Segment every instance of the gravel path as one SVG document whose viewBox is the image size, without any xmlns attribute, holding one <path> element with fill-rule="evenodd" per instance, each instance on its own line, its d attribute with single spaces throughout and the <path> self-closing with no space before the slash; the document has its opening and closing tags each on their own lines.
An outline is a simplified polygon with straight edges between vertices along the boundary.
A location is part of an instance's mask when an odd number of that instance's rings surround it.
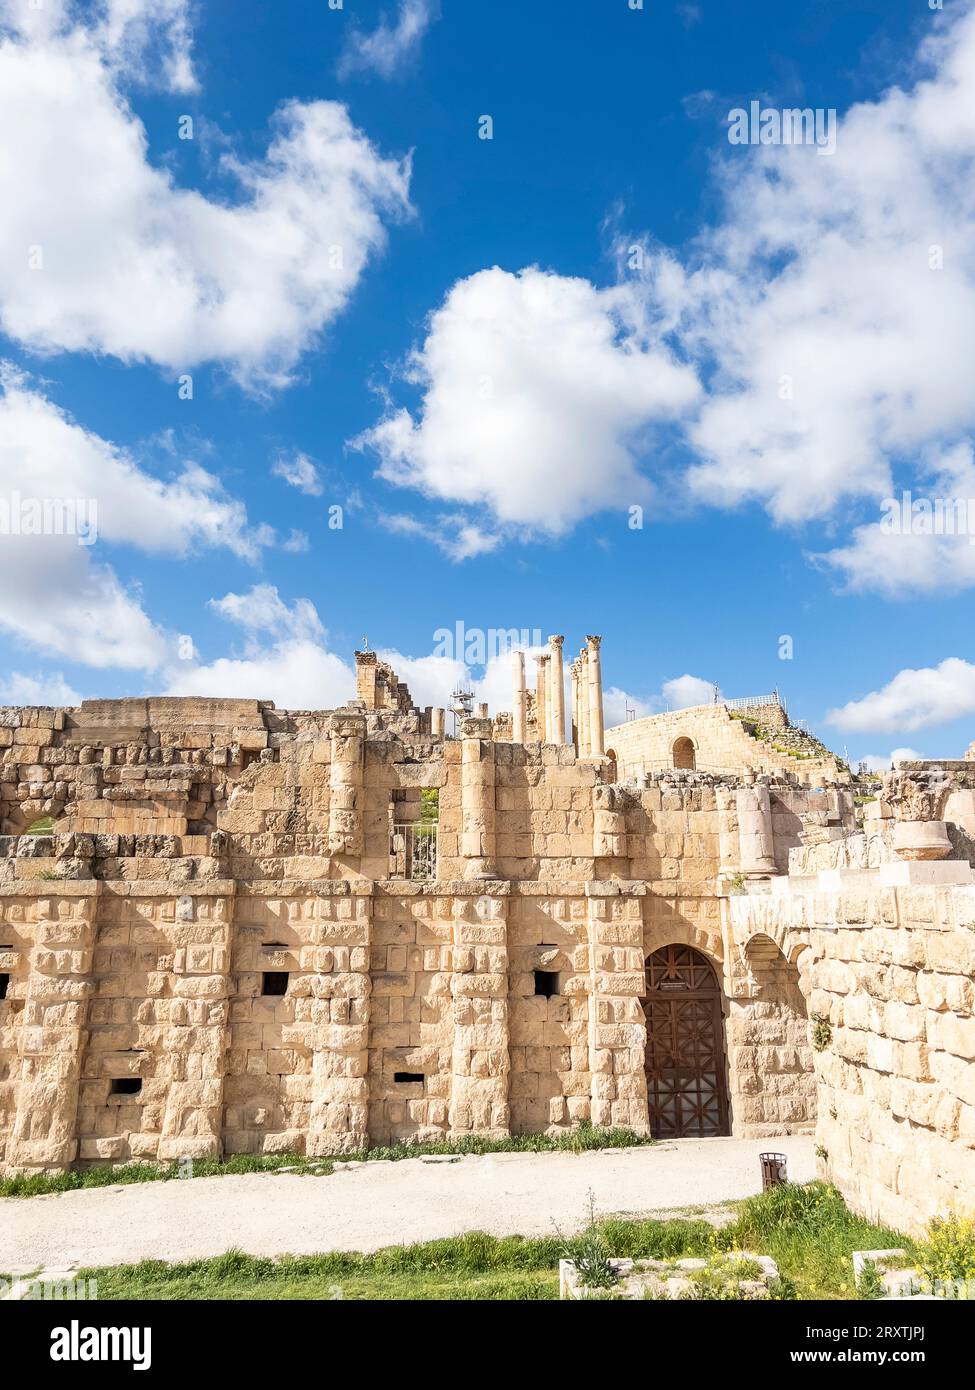
<svg viewBox="0 0 975 1390">
<path fill-rule="evenodd" d="M 218 1255 L 235 1246 L 255 1255 L 372 1249 L 480 1230 L 496 1234 L 551 1235 L 554 1221 L 566 1235 L 583 1226 L 588 1216 L 588 1192 L 594 1192 L 596 1213 L 638 1215 L 691 1205 L 710 1206 L 760 1190 L 759 1152 L 772 1147 L 788 1155 L 790 1179 L 803 1182 L 814 1177 L 814 1141 L 810 1136 L 770 1141 L 732 1139 L 684 1140 L 649 1147 L 583 1154 L 500 1154 L 446 1161 L 412 1160 L 338 1165 L 332 1177 L 262 1174 L 140 1184 L 25 1199 L 0 1199 L 0 1269 L 17 1274 L 43 1267 L 78 1267 L 128 1263 L 150 1258 L 174 1261 Z"/>
</svg>

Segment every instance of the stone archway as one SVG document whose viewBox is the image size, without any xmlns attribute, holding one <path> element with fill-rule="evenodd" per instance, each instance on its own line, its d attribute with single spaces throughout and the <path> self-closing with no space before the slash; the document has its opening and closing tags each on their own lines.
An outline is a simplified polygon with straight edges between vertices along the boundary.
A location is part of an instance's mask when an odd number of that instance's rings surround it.
<svg viewBox="0 0 975 1390">
<path fill-rule="evenodd" d="M 647 1024 L 646 1066 L 650 1130 L 657 1138 L 710 1137 L 730 1134 L 728 1096 L 726 1087 L 724 1029 L 721 986 L 710 960 L 689 946 L 673 943 L 653 952 L 646 960 L 647 996 L 644 1002 Z"/>
<path fill-rule="evenodd" d="M 674 769 L 685 770 L 696 770 L 696 750 L 693 742 L 688 736 L 680 736 L 674 743 L 672 749 L 672 762 Z"/>
</svg>

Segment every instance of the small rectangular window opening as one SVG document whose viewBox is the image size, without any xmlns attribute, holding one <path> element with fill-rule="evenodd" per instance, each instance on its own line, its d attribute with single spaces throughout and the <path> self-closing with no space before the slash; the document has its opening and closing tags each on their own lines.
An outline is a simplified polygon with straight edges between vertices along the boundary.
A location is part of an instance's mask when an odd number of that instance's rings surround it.
<svg viewBox="0 0 975 1390">
<path fill-rule="evenodd" d="M 423 1083 L 425 1079 L 424 1073 L 397 1072 L 394 1075 L 394 1083 L 408 1084 Z"/>
<path fill-rule="evenodd" d="M 287 991 L 289 979 L 289 972 L 267 972 L 263 972 L 262 995 L 267 996 L 284 996 Z"/>
<path fill-rule="evenodd" d="M 558 972 L 542 970 L 535 970 L 534 975 L 534 991 L 536 996 L 550 998 L 559 994 L 559 976 Z"/>
<path fill-rule="evenodd" d="M 140 1093 L 142 1086 L 142 1078 L 123 1077 L 121 1078 L 113 1078 L 111 1083 L 110 1094 L 115 1095 L 134 1095 Z"/>
<path fill-rule="evenodd" d="M 9 973 L 0 973 L 0 1000 L 6 999 L 10 978 Z"/>
</svg>

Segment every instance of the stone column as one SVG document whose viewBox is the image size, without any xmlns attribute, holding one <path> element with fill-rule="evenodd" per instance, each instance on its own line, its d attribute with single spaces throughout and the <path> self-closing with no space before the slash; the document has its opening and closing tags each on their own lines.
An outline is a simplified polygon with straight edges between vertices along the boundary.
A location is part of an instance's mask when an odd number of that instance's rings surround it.
<svg viewBox="0 0 975 1390">
<path fill-rule="evenodd" d="M 474 1133 L 504 1138 L 510 1131 L 508 1091 L 510 1067 L 508 1009 L 508 959 L 505 897 L 492 892 L 491 896 L 456 897 L 453 903 L 453 972 L 451 976 L 453 1019 L 452 1073 L 449 1124 L 452 1136 Z"/>
<path fill-rule="evenodd" d="M 495 877 L 496 830 L 495 798 L 495 748 L 490 720 L 467 718 L 461 722 L 462 748 L 462 811 L 461 856 L 466 861 L 464 877 L 468 880 Z"/>
<path fill-rule="evenodd" d="M 578 756 L 580 751 L 579 710 L 579 677 L 577 660 L 573 660 L 570 669 L 571 693 L 571 741 Z"/>
<path fill-rule="evenodd" d="M 766 877 L 777 873 L 774 856 L 771 810 L 768 787 L 760 782 L 753 786 L 738 788 L 736 792 L 736 805 L 739 828 L 739 849 L 741 872 L 749 877 Z"/>
<path fill-rule="evenodd" d="M 591 751 L 589 705 L 588 654 L 584 647 L 576 663 L 578 674 L 579 753 L 579 757 L 588 757 Z"/>
<path fill-rule="evenodd" d="M 377 708 L 377 675 L 378 657 L 374 651 L 357 652 L 355 654 L 356 670 L 357 698 L 363 701 L 367 710 L 373 710 Z"/>
<path fill-rule="evenodd" d="M 364 716 L 339 712 L 332 717 L 328 848 L 331 855 L 361 856 L 363 849 L 363 809 L 364 751 L 366 724 Z"/>
<path fill-rule="evenodd" d="M 102 884 L 91 882 L 79 886 L 63 884 L 56 897 L 38 895 L 26 910 L 34 918 L 30 973 L 13 1079 L 16 1107 L 6 1153 L 6 1165 L 12 1170 L 68 1168 L 78 1155 L 78 1099 L 83 1054 L 87 1044 L 88 1009 L 94 986 L 91 975 L 96 933 L 97 900 Z M 42 887 L 45 895 L 51 892 L 46 884 L 20 884 L 24 897 Z"/>
<path fill-rule="evenodd" d="M 604 731 L 600 653 L 601 636 L 587 636 L 590 738 L 590 756 L 604 756 Z"/>
<path fill-rule="evenodd" d="M 560 635 L 549 636 L 550 657 L 549 678 L 549 740 L 560 745 L 565 743 L 564 675 L 563 662 L 563 649 L 564 637 Z"/>
<path fill-rule="evenodd" d="M 536 658 L 536 719 L 540 743 L 548 742 L 548 692 L 549 664 L 550 658 L 548 654 L 542 654 Z"/>
<path fill-rule="evenodd" d="M 525 660 L 523 652 L 519 651 L 512 654 L 513 696 L 512 739 L 515 744 L 524 744 L 526 740 L 527 726 L 527 696 L 525 674 Z"/>
<path fill-rule="evenodd" d="M 167 1077 L 166 1098 L 158 1150 L 160 1161 L 218 1158 L 222 1151 L 224 1084 L 228 1038 L 235 883 L 230 880 L 185 893 L 177 900 L 171 999 L 159 1002 L 167 1007 L 168 1023 L 160 1040 L 157 1061 L 165 1066 Z"/>
<path fill-rule="evenodd" d="M 445 713 L 444 708 L 434 707 L 431 712 L 431 736 L 443 738 L 445 729 Z"/>
</svg>

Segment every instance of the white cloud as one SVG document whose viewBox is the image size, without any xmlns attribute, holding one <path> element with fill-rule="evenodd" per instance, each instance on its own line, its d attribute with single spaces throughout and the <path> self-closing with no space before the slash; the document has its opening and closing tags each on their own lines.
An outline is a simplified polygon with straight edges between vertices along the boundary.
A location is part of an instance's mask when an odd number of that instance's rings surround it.
<svg viewBox="0 0 975 1390">
<path fill-rule="evenodd" d="M 883 773 L 898 765 L 902 761 L 914 761 L 923 759 L 923 755 L 910 747 L 894 748 L 888 755 L 880 755 L 868 754 L 852 760 L 852 765 L 856 767 L 863 766 L 870 772 Z"/>
<path fill-rule="evenodd" d="M 131 454 L 80 426 L 12 368 L 0 369 L 0 523 L 7 534 L 0 534 L 0 625 L 30 646 L 89 665 L 155 669 L 165 660 L 170 639 L 144 614 L 138 589 L 125 587 L 111 567 L 96 560 L 96 545 L 78 542 L 97 539 L 97 545 L 123 544 L 148 552 L 182 556 L 202 547 L 224 546 L 245 561 L 255 560 L 274 535 L 265 527 L 250 527 L 243 504 L 225 493 L 219 480 L 191 461 L 169 482 L 144 472 Z M 80 521 L 79 534 L 27 534 L 25 523 L 37 503 L 63 503 Z"/>
<path fill-rule="evenodd" d="M 224 363 L 241 382 L 255 389 L 285 385 L 299 357 L 341 312 L 368 262 L 386 243 L 384 219 L 408 213 L 409 161 L 384 160 L 352 122 L 345 107 L 332 101 L 288 102 L 276 113 L 266 156 L 246 161 L 225 154 L 221 171 L 240 188 L 237 202 L 177 187 L 170 173 L 149 163 L 146 132 L 122 93 L 112 55 L 129 52 L 149 5 L 111 4 L 108 30 L 89 15 L 87 26 L 38 28 L 0 41 L 0 122 L 4 130 L 4 214 L 0 227 L 0 324 L 4 332 L 35 352 L 85 351 L 112 355 L 125 362 L 148 361 L 180 373 L 208 360 Z M 165 14 L 182 15 L 183 7 L 167 0 Z"/>
<path fill-rule="evenodd" d="M 456 283 L 431 319 L 425 343 L 412 354 L 407 378 L 424 389 L 423 407 L 416 419 L 405 409 L 390 409 L 383 420 L 352 442 L 378 452 L 381 476 L 393 484 L 418 488 L 431 497 L 487 509 L 497 525 L 561 535 L 589 513 L 648 500 L 651 488 L 634 466 L 638 442 L 653 424 L 678 415 L 696 398 L 695 374 L 679 364 L 634 315 L 631 294 L 625 289 L 596 290 L 590 283 L 529 268 L 515 275 L 494 267 Z"/>
<path fill-rule="evenodd" d="M 689 472 L 690 491 L 701 501 L 721 507 L 759 500 L 777 522 L 798 523 L 829 516 L 850 499 L 881 499 L 893 492 L 892 465 L 933 449 L 943 453 L 975 426 L 970 364 L 975 356 L 975 49 L 975 11 L 969 6 L 922 48 L 918 66 L 928 77 L 852 107 L 839 124 L 834 155 L 824 157 L 810 146 L 729 147 L 720 164 L 725 202 L 723 216 L 698 242 L 685 265 L 650 248 L 644 289 L 653 307 L 708 376 L 709 393 L 688 434 L 699 461 Z M 962 546 L 934 542 L 885 547 L 869 526 L 831 559 L 859 585 L 886 589 L 929 586 L 947 574 L 957 586 L 975 581 L 972 557 Z M 923 573 L 926 555 L 938 579 Z"/>
<path fill-rule="evenodd" d="M 398 7 L 394 21 L 385 14 L 376 29 L 368 34 L 354 28 L 344 49 L 338 65 L 339 76 L 345 78 L 359 71 L 371 71 L 385 78 L 391 77 L 416 55 L 423 37 L 433 21 L 439 17 L 439 0 L 398 0 Z"/>
<path fill-rule="evenodd" d="M 411 515 L 382 513 L 378 518 L 381 525 L 391 533 L 420 538 L 435 545 L 454 562 L 460 562 L 478 555 L 492 552 L 503 542 L 500 533 L 490 533 L 463 516 L 456 515 L 440 516 L 435 523 L 423 522 Z"/>
<path fill-rule="evenodd" d="M 685 674 L 667 681 L 662 685 L 662 694 L 668 708 L 676 710 L 715 702 L 715 683 L 689 674 Z M 719 690 L 717 698 L 721 698 Z"/>
<path fill-rule="evenodd" d="M 975 665 L 954 657 L 942 661 L 936 668 L 903 669 L 884 687 L 829 713 L 828 721 L 844 731 L 878 733 L 909 732 L 949 722 L 975 713 Z"/>
<path fill-rule="evenodd" d="M 323 486 L 316 466 L 307 454 L 297 451 L 291 454 L 282 454 L 277 457 L 272 465 L 271 472 L 273 476 L 281 478 L 289 485 L 310 496 L 320 496 L 323 491 Z"/>
<path fill-rule="evenodd" d="M 912 592 L 946 593 L 975 585 L 975 463 L 971 441 L 966 441 L 922 464 L 912 489 L 881 500 L 881 514 L 874 522 L 855 528 L 851 542 L 819 558 L 844 573 L 852 590 L 876 590 L 893 597 Z"/>
<path fill-rule="evenodd" d="M 78 706 L 82 697 L 65 680 L 62 674 L 39 674 L 32 676 L 12 671 L 0 684 L 0 703 L 13 706 L 34 705 L 68 707 Z"/>
<path fill-rule="evenodd" d="M 402 681 L 408 685 L 415 704 L 421 708 L 428 706 L 446 708 L 451 704 L 451 694 L 468 676 L 467 669 L 462 661 L 434 655 L 415 658 L 405 655 L 395 649 L 383 649 L 379 654 L 381 659 L 389 663 Z"/>
</svg>

